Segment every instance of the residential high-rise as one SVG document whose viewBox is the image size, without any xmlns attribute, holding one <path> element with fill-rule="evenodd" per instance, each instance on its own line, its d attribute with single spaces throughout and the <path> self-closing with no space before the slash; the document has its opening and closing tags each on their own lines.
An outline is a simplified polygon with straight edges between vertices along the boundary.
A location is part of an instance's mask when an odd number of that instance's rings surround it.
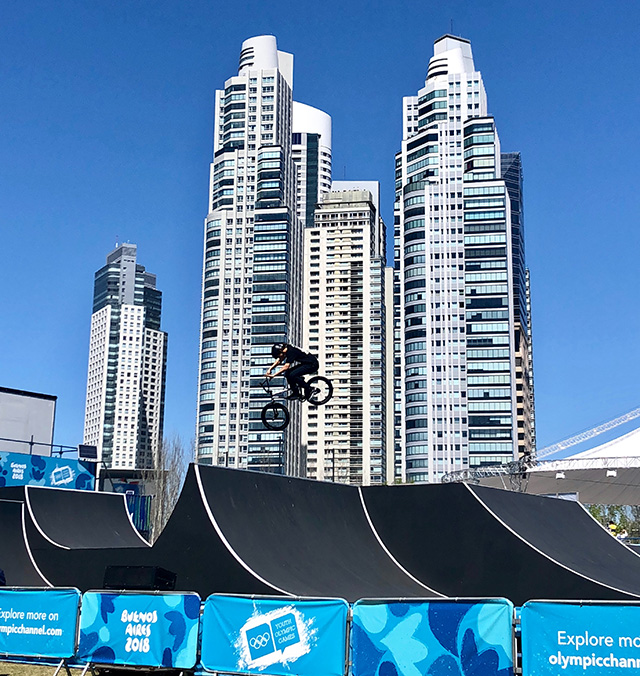
<svg viewBox="0 0 640 676">
<path fill-rule="evenodd" d="M 137 263 L 137 246 L 129 243 L 118 246 L 107 256 L 106 265 L 95 273 L 93 305 L 91 325 L 84 434 L 84 443 L 98 447 L 98 458 L 111 470 L 153 469 L 163 430 L 165 379 L 166 371 L 167 334 L 160 329 L 162 294 L 156 287 L 156 276 Z"/>
<path fill-rule="evenodd" d="M 396 157 L 395 244 L 395 293 L 396 463 L 400 478 L 410 481 L 438 481 L 442 475 L 452 471 L 508 462 L 532 451 L 533 398 L 526 383 L 533 383 L 528 356 L 530 333 L 522 219 L 522 172 L 519 154 L 501 155 L 495 120 L 488 114 L 486 94 L 480 72 L 475 69 L 469 40 L 447 35 L 436 41 L 423 89 L 403 101 L 403 145 Z"/>
<path fill-rule="evenodd" d="M 304 225 L 313 225 L 315 209 L 320 198 L 331 190 L 331 117 L 322 111 L 307 105 L 293 101 L 293 159 L 297 170 L 296 195 L 298 216 Z"/>
<path fill-rule="evenodd" d="M 305 306 L 304 347 L 320 357 L 321 373 L 331 380 L 334 388 L 333 397 L 327 404 L 316 408 L 309 407 L 304 411 L 303 444 L 307 453 L 307 474 L 309 478 L 364 485 L 385 483 L 387 479 L 386 360 L 387 332 L 385 292 L 385 228 L 379 212 L 379 186 L 377 182 L 356 182 L 336 181 L 315 210 L 315 223 L 305 229 L 305 289 L 309 289 Z"/>
<path fill-rule="evenodd" d="M 295 164 L 292 151 L 293 87 L 293 55 L 278 50 L 275 36 L 260 36 L 246 40 L 242 45 L 238 74 L 225 81 L 225 89 L 215 92 L 214 160 L 211 165 L 209 211 L 205 224 L 197 435 L 197 461 L 204 464 L 216 464 L 297 475 L 304 474 L 304 458 L 300 451 L 300 415 L 292 415 L 292 423 L 283 433 L 266 430 L 259 416 L 267 398 L 260 384 L 271 361 L 271 347 L 275 342 L 302 343 L 302 310 L 303 220 L 297 216 L 298 175 L 305 177 L 305 197 L 312 197 L 311 182 L 317 186 L 322 173 L 305 170 L 302 158 Z M 307 130 L 315 136 L 315 160 L 330 140 L 316 128 Z M 297 146 L 302 146 L 302 128 L 298 128 Z M 291 408 L 300 409 L 295 401 Z M 299 206 L 306 212 L 306 203 Z"/>
<path fill-rule="evenodd" d="M 520 153 L 501 153 L 501 175 L 504 180 L 510 199 L 514 311 L 514 341 L 516 376 L 517 445 L 519 457 L 528 457 L 535 453 L 535 420 L 533 374 L 529 271 L 525 264 L 523 206 L 523 173 Z"/>
</svg>

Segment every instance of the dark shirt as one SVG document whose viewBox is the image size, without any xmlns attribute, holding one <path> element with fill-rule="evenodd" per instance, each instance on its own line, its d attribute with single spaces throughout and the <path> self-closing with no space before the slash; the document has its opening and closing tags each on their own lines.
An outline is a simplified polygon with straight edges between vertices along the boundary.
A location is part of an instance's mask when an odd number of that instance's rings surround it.
<svg viewBox="0 0 640 676">
<path fill-rule="evenodd" d="M 6 586 L 6 580 L 4 571 L 0 568 L 0 586 Z"/>
<path fill-rule="evenodd" d="M 313 355 L 306 353 L 294 346 L 288 345 L 286 352 L 284 353 L 283 362 L 290 364 L 296 363 L 307 364 L 313 364 L 317 363 L 317 358 Z"/>
</svg>

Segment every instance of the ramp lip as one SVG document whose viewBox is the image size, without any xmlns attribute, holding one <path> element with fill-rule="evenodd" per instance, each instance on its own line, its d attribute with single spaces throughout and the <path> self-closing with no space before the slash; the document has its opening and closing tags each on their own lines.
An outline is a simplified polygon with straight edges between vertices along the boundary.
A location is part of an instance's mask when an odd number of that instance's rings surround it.
<svg viewBox="0 0 640 676">
<path fill-rule="evenodd" d="M 206 512 L 218 536 L 224 545 L 240 565 L 248 572 L 264 584 L 285 595 L 290 597 L 295 595 L 285 590 L 280 588 L 266 580 L 251 568 L 240 556 L 233 548 L 223 533 L 213 514 L 205 494 L 199 470 L 199 467 L 196 463 L 194 466 L 196 479 L 200 496 Z"/>
<path fill-rule="evenodd" d="M 425 589 L 445 599 L 446 595 L 442 594 L 436 590 L 428 586 L 413 575 L 405 568 L 400 563 L 393 555 L 387 547 L 379 535 L 372 521 L 365 502 L 361 486 L 358 486 L 357 488 L 362 508 L 368 524 L 378 543 L 386 554 L 399 569 L 411 579 Z"/>
<path fill-rule="evenodd" d="M 640 598 L 640 594 L 635 593 L 627 590 L 618 588 L 606 583 L 590 577 L 585 574 L 573 569 L 559 561 L 537 547 L 532 543 L 527 540 L 505 522 L 491 509 L 473 489 L 468 483 L 462 482 L 476 500 L 504 527 L 529 547 L 562 568 L 580 577 L 593 583 L 620 593 L 636 598 Z"/>
<path fill-rule="evenodd" d="M 36 562 L 31 550 L 26 530 L 25 506 L 23 502 L 21 510 L 22 520 L 22 529 L 24 542 L 26 550 L 36 572 L 49 587 L 53 587 L 54 586 L 45 576 L 40 569 Z"/>
</svg>

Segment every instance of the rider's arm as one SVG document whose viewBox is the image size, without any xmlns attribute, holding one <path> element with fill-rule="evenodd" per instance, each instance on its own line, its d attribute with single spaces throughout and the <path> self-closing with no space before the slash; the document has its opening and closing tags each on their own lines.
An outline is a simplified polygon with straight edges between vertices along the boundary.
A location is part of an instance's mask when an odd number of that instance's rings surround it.
<svg viewBox="0 0 640 676">
<path fill-rule="evenodd" d="M 273 364 L 270 366 L 266 372 L 266 377 L 271 377 L 273 369 L 277 367 L 281 362 L 283 357 L 279 357 L 279 358 L 275 360 Z M 285 364 L 285 371 L 287 367 L 288 369 L 288 364 Z M 276 377 L 280 372 L 278 373 L 273 375 L 273 377 Z"/>
<path fill-rule="evenodd" d="M 273 374 L 273 377 L 277 377 L 284 373 L 285 371 L 289 369 L 290 365 L 289 363 L 284 363 L 281 368 L 277 373 Z"/>
</svg>

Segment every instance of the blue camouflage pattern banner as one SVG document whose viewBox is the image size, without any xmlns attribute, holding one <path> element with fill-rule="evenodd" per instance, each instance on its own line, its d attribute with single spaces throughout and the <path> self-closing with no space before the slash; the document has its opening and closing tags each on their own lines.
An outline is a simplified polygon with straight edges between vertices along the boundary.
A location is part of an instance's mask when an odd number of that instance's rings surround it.
<svg viewBox="0 0 640 676">
<path fill-rule="evenodd" d="M 214 594 L 205 601 L 202 622 L 201 666 L 207 671 L 241 673 L 265 672 L 275 676 L 344 676 L 346 665 L 346 632 L 348 609 L 346 601 L 338 599 L 289 601 L 285 599 L 235 597 Z"/>
<path fill-rule="evenodd" d="M 29 485 L 86 490 L 95 490 L 95 481 L 92 465 L 76 460 L 44 456 L 15 453 L 0 452 L 0 487 Z"/>
<path fill-rule="evenodd" d="M 200 597 L 196 594 L 163 594 L 88 592 L 83 595 L 77 662 L 81 663 L 110 664 L 128 666 L 160 667 L 182 669 L 191 669 L 196 662 L 200 607 Z"/>
<path fill-rule="evenodd" d="M 623 603 L 595 604 L 566 603 L 535 601 L 524 604 L 521 615 L 523 676 L 540 676 L 561 674 L 584 674 L 588 671 L 604 676 L 626 673 L 630 669 L 640 669 L 640 605 L 627 605 Z"/>
<path fill-rule="evenodd" d="M 504 599 L 474 602 L 436 601 L 411 601 L 403 602 L 359 601 L 354 605 L 351 639 L 353 676 L 512 676 L 514 663 L 512 640 L 513 604 Z"/>
<path fill-rule="evenodd" d="M 65 589 L 59 588 L 48 590 L 0 590 L 0 654 L 16 657 L 45 657 L 59 659 L 71 658 L 75 652 L 80 593 L 77 589 Z"/>
</svg>

